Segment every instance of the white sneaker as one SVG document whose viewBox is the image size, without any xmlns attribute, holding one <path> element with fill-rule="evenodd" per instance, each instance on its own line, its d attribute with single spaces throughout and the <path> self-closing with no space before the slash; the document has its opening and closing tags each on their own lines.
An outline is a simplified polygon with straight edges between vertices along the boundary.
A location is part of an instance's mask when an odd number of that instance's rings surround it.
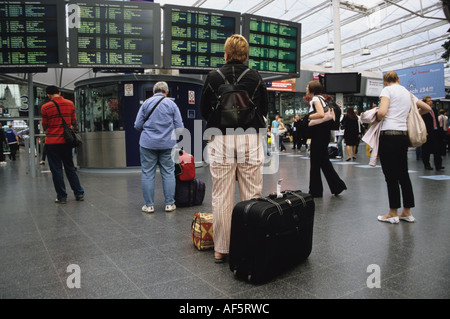
<svg viewBox="0 0 450 319">
<path fill-rule="evenodd" d="M 154 206 L 149 206 L 145 205 L 142 207 L 142 211 L 148 213 L 153 213 L 154 211 Z"/>
<path fill-rule="evenodd" d="M 165 211 L 167 212 L 171 212 L 175 210 L 176 209 L 176 205 L 174 204 L 169 204 L 171 205 L 166 205 L 165 207 Z"/>
</svg>

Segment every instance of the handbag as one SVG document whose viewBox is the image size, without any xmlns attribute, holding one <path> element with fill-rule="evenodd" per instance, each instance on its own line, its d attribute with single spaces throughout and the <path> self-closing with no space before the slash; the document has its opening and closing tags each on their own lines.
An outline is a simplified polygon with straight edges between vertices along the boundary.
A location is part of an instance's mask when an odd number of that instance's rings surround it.
<svg viewBox="0 0 450 319">
<path fill-rule="evenodd" d="M 214 248 L 213 235 L 213 213 L 204 213 L 196 212 L 194 215 L 191 227 L 192 231 L 192 238 L 194 246 L 199 250 L 208 250 Z"/>
<path fill-rule="evenodd" d="M 411 148 L 412 147 L 419 147 L 427 141 L 427 131 L 425 123 L 416 106 L 414 102 L 413 96 L 414 95 L 410 94 L 411 98 L 411 108 L 408 115 L 407 120 L 407 130 Z"/>
<path fill-rule="evenodd" d="M 319 119 L 313 119 L 309 120 L 308 126 L 313 126 L 327 122 L 333 120 L 334 122 L 335 118 L 335 114 L 333 110 L 333 108 L 330 108 L 327 102 L 320 96 L 318 96 L 319 99 L 324 107 L 324 117 Z M 324 104 L 325 101 L 325 106 Z"/>
<path fill-rule="evenodd" d="M 62 120 L 63 129 L 63 133 L 66 144 L 72 147 L 77 147 L 81 146 L 83 142 L 80 134 L 68 126 L 60 112 L 59 106 L 53 99 L 52 101 L 56 106 L 59 114 Z"/>
</svg>

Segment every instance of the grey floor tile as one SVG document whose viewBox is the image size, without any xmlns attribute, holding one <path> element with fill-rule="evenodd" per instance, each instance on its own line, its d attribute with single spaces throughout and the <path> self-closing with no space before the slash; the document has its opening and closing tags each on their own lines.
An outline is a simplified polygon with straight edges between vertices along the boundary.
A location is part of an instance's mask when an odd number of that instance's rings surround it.
<svg viewBox="0 0 450 319">
<path fill-rule="evenodd" d="M 11 200 L 0 203 L 0 298 L 64 299 L 69 298 L 132 299 L 152 298 L 171 299 L 326 299 L 330 298 L 355 299 L 450 299 L 450 246 L 450 218 L 446 199 L 450 181 L 434 181 L 420 177 L 447 174 L 448 172 L 424 171 L 422 161 L 415 161 L 415 151 L 409 153 L 410 178 L 413 184 L 416 206 L 412 211 L 417 223 L 392 225 L 378 222 L 376 217 L 388 211 L 387 190 L 381 168 L 364 168 L 332 162 L 337 172 L 345 180 L 348 189 L 338 197 L 332 196 L 324 179 L 324 196 L 315 200 L 316 206 L 312 253 L 306 261 L 287 270 L 266 284 L 256 285 L 236 279 L 227 264 L 218 265 L 213 262 L 213 251 L 198 251 L 193 247 L 190 228 L 193 214 L 197 211 L 211 212 L 211 178 L 208 166 L 196 169 L 197 176 L 208 184 L 203 205 L 192 207 L 178 207 L 174 213 L 164 213 L 161 179 L 157 174 L 155 214 L 142 214 L 141 172 L 102 173 L 79 170 L 81 182 L 86 191 L 85 202 L 76 202 L 70 193 L 66 205 L 54 204 L 55 195 L 50 173 L 41 173 L 33 180 L 26 172 L 26 164 L 20 160 L 1 169 L 5 176 L 11 183 L 0 183 L 0 194 Z M 283 188 L 307 191 L 309 180 L 309 160 L 283 155 L 280 159 L 280 168 L 277 173 L 264 176 L 263 194 L 275 192 L 277 180 L 283 178 Z M 68 288 L 66 281 L 69 275 L 66 267 L 71 264 L 78 264 L 81 270 L 81 288 Z M 381 288 L 368 288 L 368 265 L 380 266 Z M 362 165 L 369 160 L 363 154 L 358 154 L 358 160 Z M 450 167 L 450 155 L 443 158 L 443 166 Z M 239 201 L 239 192 L 236 187 L 235 202 Z M 301 154 L 305 152 L 291 151 L 288 147 L 288 153 Z"/>
</svg>

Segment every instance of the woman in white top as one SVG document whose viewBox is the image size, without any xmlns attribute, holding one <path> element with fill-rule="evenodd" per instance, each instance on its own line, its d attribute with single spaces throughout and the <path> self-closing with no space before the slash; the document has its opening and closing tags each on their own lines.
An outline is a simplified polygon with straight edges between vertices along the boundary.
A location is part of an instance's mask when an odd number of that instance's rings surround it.
<svg viewBox="0 0 450 319">
<path fill-rule="evenodd" d="M 408 173 L 407 152 L 409 144 L 409 139 L 407 133 L 407 117 L 412 106 L 411 97 L 411 93 L 404 87 L 400 85 L 400 81 L 398 76 L 393 70 L 384 74 L 383 80 L 385 86 L 380 94 L 380 105 L 377 115 L 377 120 L 383 120 L 381 128 L 378 153 L 387 185 L 389 202 L 389 212 L 382 216 L 378 216 L 378 220 L 395 224 L 402 220 L 414 223 L 415 219 L 411 214 L 410 210 L 414 205 L 414 196 L 411 182 Z M 432 110 L 427 104 L 413 96 L 413 100 L 419 109 L 419 114 L 424 114 Z M 403 199 L 403 210 L 401 214 L 398 214 L 398 210 L 401 206 L 401 194 Z"/>
</svg>

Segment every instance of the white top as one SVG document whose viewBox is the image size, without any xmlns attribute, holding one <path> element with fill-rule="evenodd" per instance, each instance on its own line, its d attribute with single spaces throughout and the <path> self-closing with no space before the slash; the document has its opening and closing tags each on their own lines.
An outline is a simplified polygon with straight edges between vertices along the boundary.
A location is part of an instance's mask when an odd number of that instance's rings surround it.
<svg viewBox="0 0 450 319">
<path fill-rule="evenodd" d="M 410 92 L 404 87 L 399 84 L 393 84 L 383 88 L 380 94 L 380 98 L 384 96 L 385 97 L 389 98 L 390 102 L 386 115 L 382 124 L 381 130 L 394 130 L 407 131 L 407 117 L 411 108 L 412 103 L 411 101 Z M 417 97 L 413 96 L 415 105 L 418 101 Z"/>
<path fill-rule="evenodd" d="M 322 101 L 318 96 L 314 96 L 310 102 L 308 103 L 310 104 L 309 113 L 310 113 L 314 112 L 315 108 L 314 107 L 314 103 L 315 101 L 319 101 L 322 105 L 323 106 L 324 106 Z M 321 96 L 322 98 L 324 97 L 322 96 Z"/>
</svg>

